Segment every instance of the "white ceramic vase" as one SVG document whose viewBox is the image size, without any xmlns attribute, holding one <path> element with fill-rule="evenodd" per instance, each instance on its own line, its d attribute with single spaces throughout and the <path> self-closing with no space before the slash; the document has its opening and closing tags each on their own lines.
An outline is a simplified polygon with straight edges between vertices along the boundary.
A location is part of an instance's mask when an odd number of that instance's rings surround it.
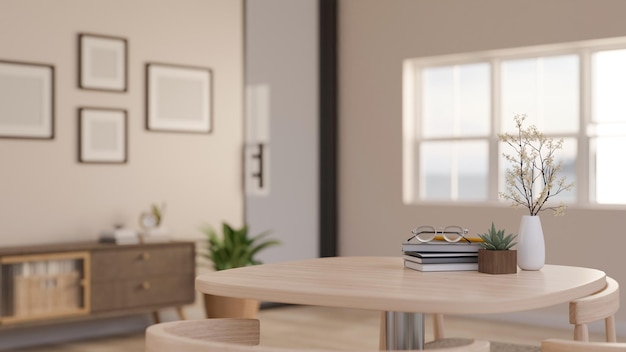
<svg viewBox="0 0 626 352">
<path fill-rule="evenodd" d="M 539 270 L 545 265 L 545 245 L 541 222 L 539 216 L 524 215 L 521 220 L 518 238 L 517 239 L 517 250 L 518 266 L 523 270 Z"/>
</svg>

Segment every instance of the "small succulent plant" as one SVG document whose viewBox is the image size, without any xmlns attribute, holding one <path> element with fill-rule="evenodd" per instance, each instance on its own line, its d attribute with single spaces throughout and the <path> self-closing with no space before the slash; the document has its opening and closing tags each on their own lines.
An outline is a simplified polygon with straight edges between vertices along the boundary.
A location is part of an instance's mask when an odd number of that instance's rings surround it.
<svg viewBox="0 0 626 352">
<path fill-rule="evenodd" d="M 505 236 L 505 230 L 496 230 L 495 224 L 492 222 L 491 229 L 487 233 L 478 235 L 484 242 L 481 243 L 481 245 L 484 249 L 491 250 L 508 250 L 518 242 L 512 242 L 518 235 L 510 234 Z"/>
</svg>

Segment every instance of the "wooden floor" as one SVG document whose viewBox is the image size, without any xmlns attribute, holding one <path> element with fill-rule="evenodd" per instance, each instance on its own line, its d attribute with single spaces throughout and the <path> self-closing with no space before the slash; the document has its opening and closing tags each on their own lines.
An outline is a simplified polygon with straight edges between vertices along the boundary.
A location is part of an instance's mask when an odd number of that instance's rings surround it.
<svg viewBox="0 0 626 352">
<path fill-rule="evenodd" d="M 259 317 L 261 321 L 261 344 L 265 345 L 286 347 L 346 349 L 351 348 L 376 350 L 378 346 L 380 313 L 371 311 L 303 306 L 284 306 L 260 310 Z M 553 337 L 571 339 L 573 330 L 557 330 L 468 318 L 449 316 L 445 320 L 447 336 L 462 337 L 471 337 L 493 341 L 507 342 L 532 345 L 539 345 L 542 339 Z M 21 349 L 20 352 L 120 352 L 144 352 L 144 337 L 142 332 L 129 335 L 90 340 L 78 341 L 58 345 Z M 430 316 L 426 317 L 426 340 L 432 340 Z M 602 336 L 592 334 L 591 339 L 601 341 Z"/>
</svg>

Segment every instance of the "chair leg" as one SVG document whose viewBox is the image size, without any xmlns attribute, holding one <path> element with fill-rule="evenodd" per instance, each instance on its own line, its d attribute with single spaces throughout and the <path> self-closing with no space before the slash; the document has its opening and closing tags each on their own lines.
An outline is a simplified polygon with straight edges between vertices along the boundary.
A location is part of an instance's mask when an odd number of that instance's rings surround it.
<svg viewBox="0 0 626 352">
<path fill-rule="evenodd" d="M 159 312 L 155 310 L 155 311 L 152 312 L 153 316 L 154 322 L 158 324 L 159 322 L 160 324 L 160 319 Z"/>
<path fill-rule="evenodd" d="M 187 319 L 185 314 L 181 306 L 175 307 L 180 320 L 185 320 Z"/>
<path fill-rule="evenodd" d="M 617 342 L 616 338 L 615 319 L 613 314 L 605 319 L 605 323 L 606 341 L 609 342 Z"/>
<path fill-rule="evenodd" d="M 588 342 L 589 338 L 588 329 L 586 324 L 576 324 L 574 328 L 574 339 L 575 341 L 579 341 Z"/>
<path fill-rule="evenodd" d="M 382 311 L 384 312 L 381 312 L 380 325 L 379 346 L 379 350 L 381 351 L 385 351 L 387 350 L 386 345 L 386 324 L 387 326 L 386 317 L 386 312 Z"/>
<path fill-rule="evenodd" d="M 436 340 L 440 340 L 444 338 L 444 323 L 443 318 L 444 320 L 443 314 L 434 314 L 433 317 L 433 329 L 434 339 Z"/>
</svg>

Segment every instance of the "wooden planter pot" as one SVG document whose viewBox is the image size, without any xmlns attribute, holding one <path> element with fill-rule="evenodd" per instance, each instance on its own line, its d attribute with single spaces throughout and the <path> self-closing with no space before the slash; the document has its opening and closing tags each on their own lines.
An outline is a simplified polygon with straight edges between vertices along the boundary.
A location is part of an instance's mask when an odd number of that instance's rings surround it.
<svg viewBox="0 0 626 352">
<path fill-rule="evenodd" d="M 207 318 L 249 318 L 253 319 L 256 318 L 259 310 L 259 301 L 257 300 L 236 298 L 204 294 L 204 302 Z"/>
<path fill-rule="evenodd" d="M 494 274 L 511 274 L 517 272 L 517 250 L 503 250 L 497 251 L 493 250 L 479 249 L 478 256 L 478 271 L 483 273 Z"/>
</svg>

